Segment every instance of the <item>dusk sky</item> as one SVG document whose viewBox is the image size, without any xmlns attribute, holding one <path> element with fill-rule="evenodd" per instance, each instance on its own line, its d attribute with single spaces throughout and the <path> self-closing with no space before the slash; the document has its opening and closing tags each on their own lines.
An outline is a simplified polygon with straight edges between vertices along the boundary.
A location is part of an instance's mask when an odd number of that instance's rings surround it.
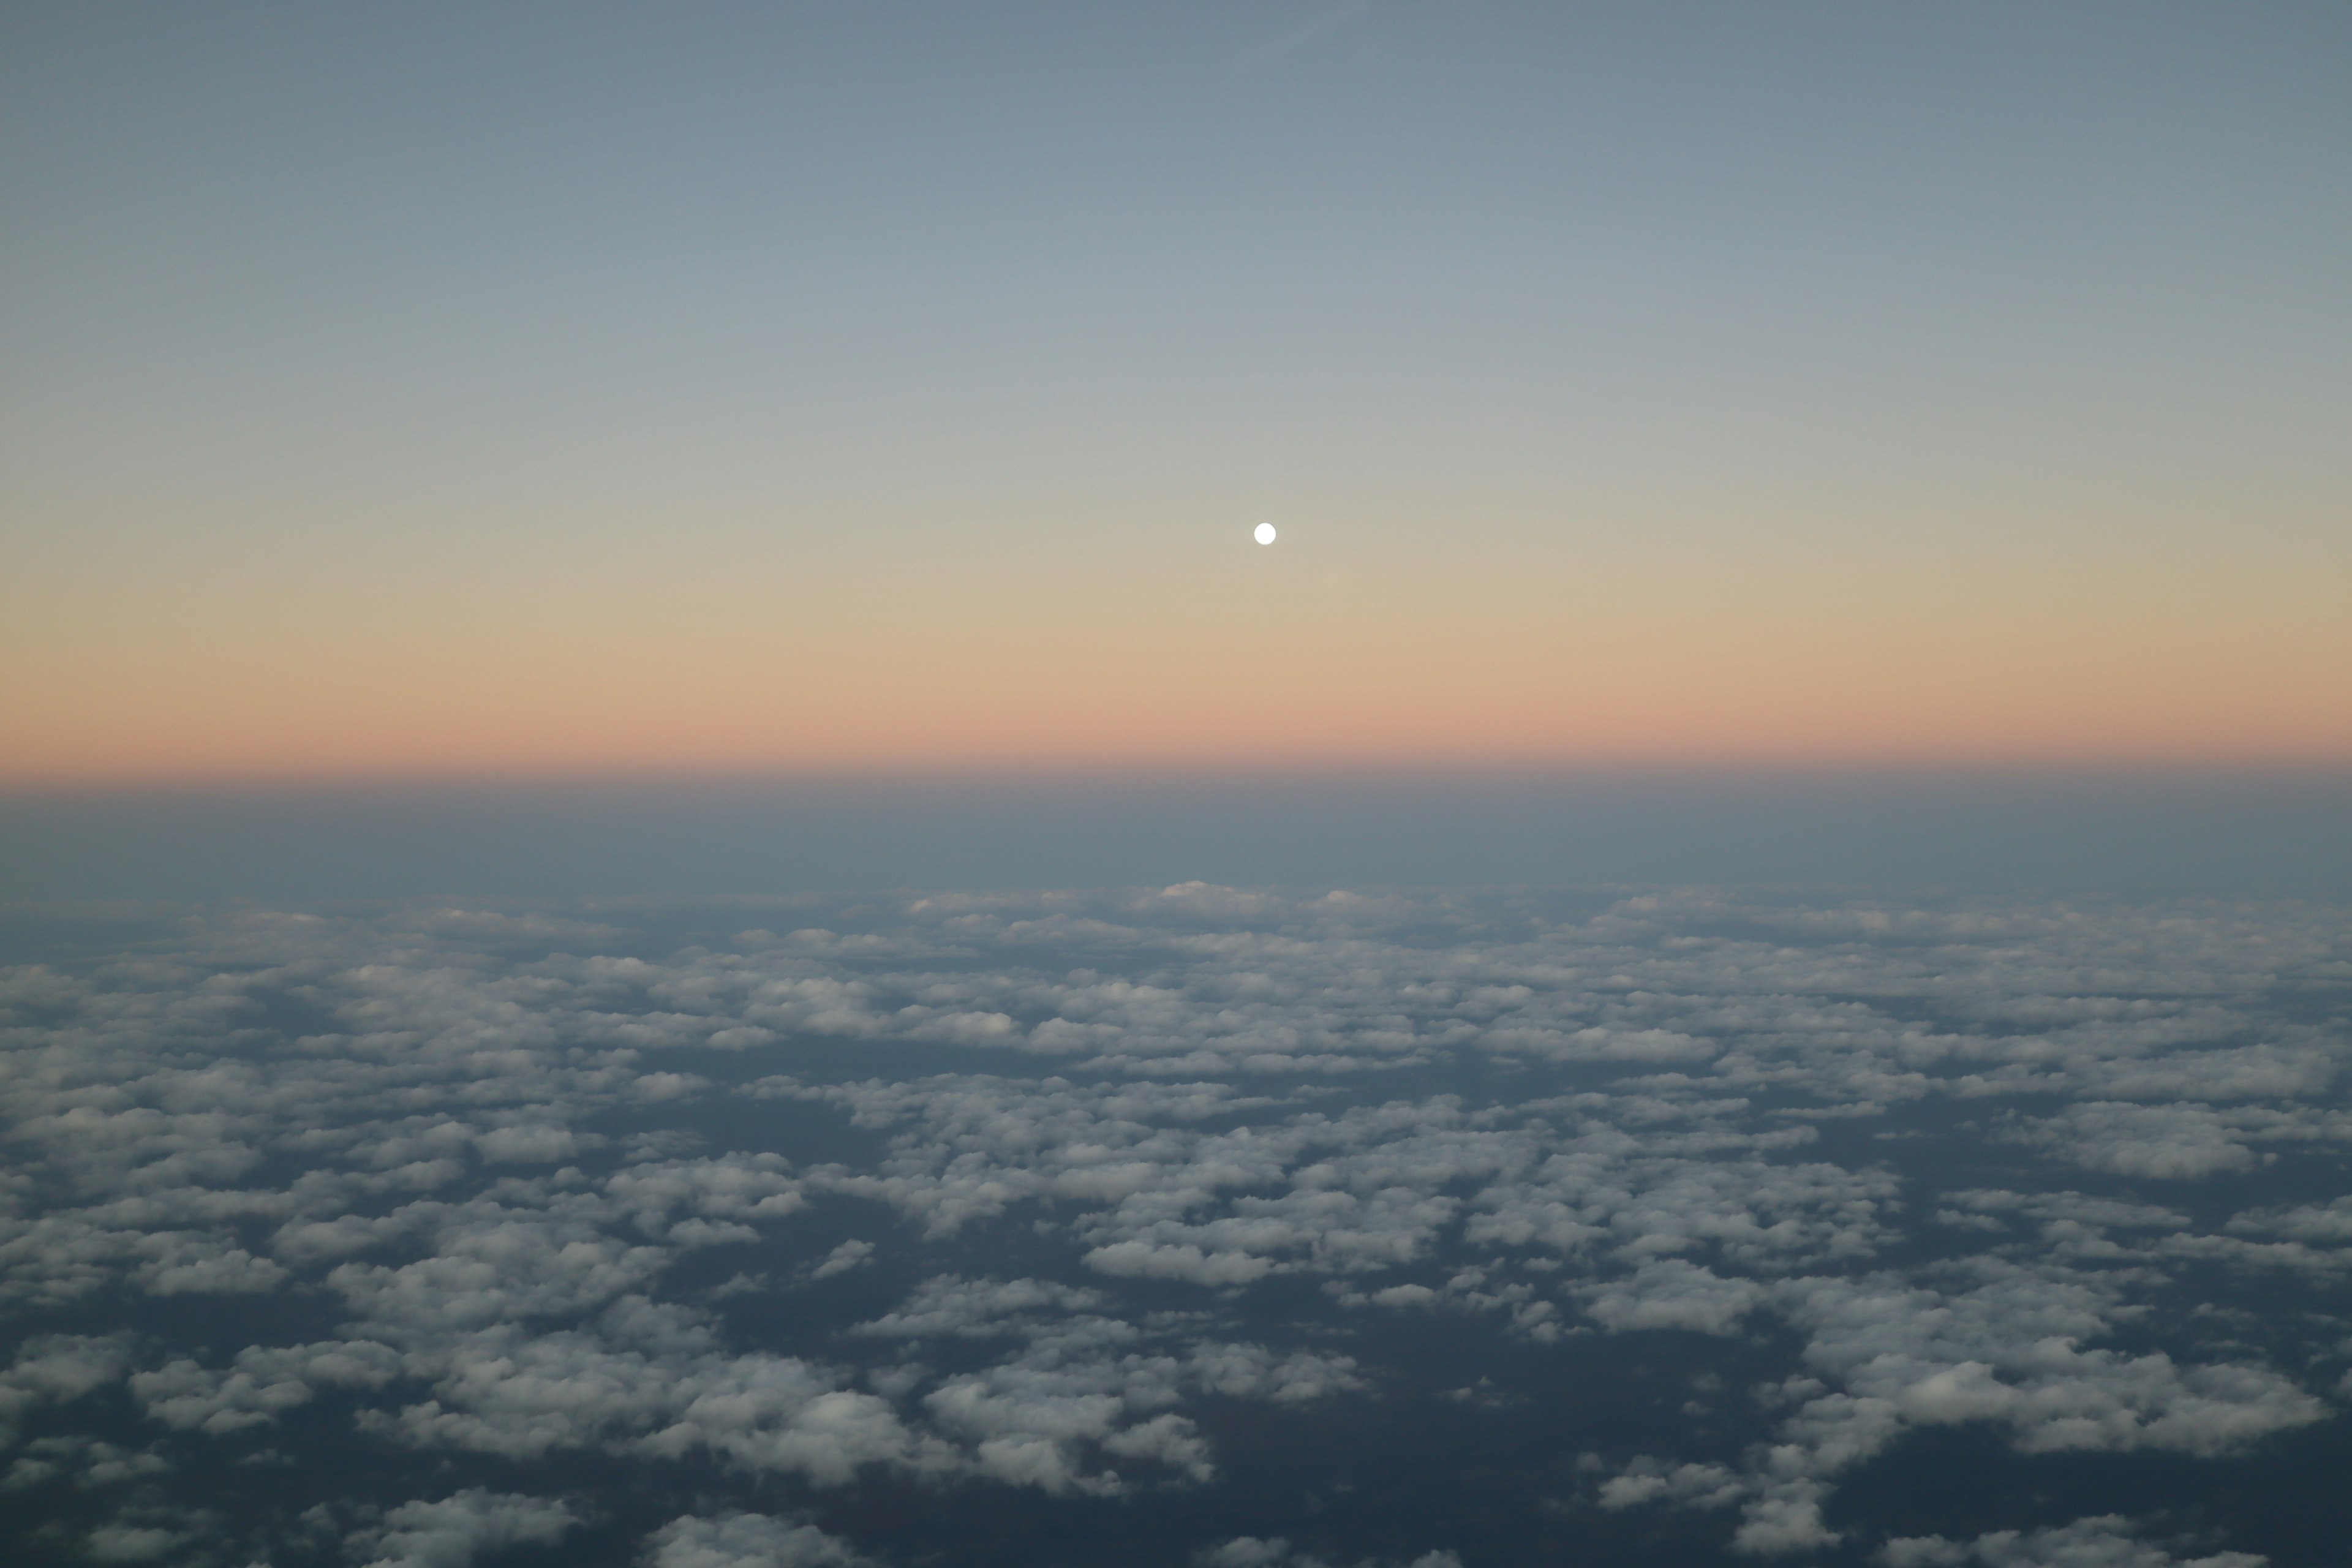
<svg viewBox="0 0 2352 1568">
<path fill-rule="evenodd" d="M 1717 763 L 2343 763 L 2352 757 L 2352 10 L 2324 5 L 1612 5 L 1317 4 L 697 6 L 7 6 L 0 46 L 0 784 L 882 771 Z"/>
</svg>

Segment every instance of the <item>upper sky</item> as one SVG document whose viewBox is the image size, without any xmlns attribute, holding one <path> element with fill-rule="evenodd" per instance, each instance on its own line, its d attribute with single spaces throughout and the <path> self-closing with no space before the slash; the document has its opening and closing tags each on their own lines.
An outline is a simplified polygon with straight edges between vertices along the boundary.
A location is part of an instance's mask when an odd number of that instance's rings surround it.
<svg viewBox="0 0 2352 1568">
<path fill-rule="evenodd" d="M 29 6 L 0 20 L 0 782 L 772 769 L 1539 763 L 2352 761 L 2352 9 L 2329 5 L 1285 5 Z"/>
</svg>

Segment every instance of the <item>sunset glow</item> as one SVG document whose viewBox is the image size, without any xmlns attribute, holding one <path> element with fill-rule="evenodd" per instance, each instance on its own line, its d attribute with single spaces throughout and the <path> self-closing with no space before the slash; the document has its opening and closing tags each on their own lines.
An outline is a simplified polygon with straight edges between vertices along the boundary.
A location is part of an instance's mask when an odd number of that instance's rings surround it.
<svg viewBox="0 0 2352 1568">
<path fill-rule="evenodd" d="M 2352 762 L 2352 343 L 2341 84 L 2277 35 L 2150 24 L 2086 67 L 1948 17 L 1908 35 L 1726 15 L 1697 29 L 1596 17 L 1590 37 L 1538 13 L 1464 26 L 1349 12 L 1263 60 L 1207 19 L 1129 22 L 1086 40 L 965 19 L 901 35 L 838 14 L 654 37 L 614 16 L 563 28 L 564 47 L 495 28 L 496 91 L 427 33 L 359 10 L 209 26 L 185 16 L 130 44 L 51 18 L 11 53 L 7 381 L 0 580 L 0 786 L 548 773 L 1785 763 L 2268 763 Z M 2260 68 L 2275 86 L 2242 100 L 2195 84 Z"/>
</svg>

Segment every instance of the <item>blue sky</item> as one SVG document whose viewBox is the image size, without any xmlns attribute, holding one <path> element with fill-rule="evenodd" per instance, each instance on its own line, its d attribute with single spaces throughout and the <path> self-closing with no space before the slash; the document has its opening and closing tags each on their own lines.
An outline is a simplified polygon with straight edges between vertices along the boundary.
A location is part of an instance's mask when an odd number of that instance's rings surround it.
<svg viewBox="0 0 2352 1568">
<path fill-rule="evenodd" d="M 1366 5 L 18 8 L 0 54 L 6 489 L 8 781 L 1068 765 L 1498 763 L 1587 759 L 2305 761 L 2352 755 L 2342 622 L 2352 310 L 2344 292 L 2352 28 L 2337 7 Z M 1244 549 L 1258 520 L 1283 526 L 1276 550 Z"/>
</svg>

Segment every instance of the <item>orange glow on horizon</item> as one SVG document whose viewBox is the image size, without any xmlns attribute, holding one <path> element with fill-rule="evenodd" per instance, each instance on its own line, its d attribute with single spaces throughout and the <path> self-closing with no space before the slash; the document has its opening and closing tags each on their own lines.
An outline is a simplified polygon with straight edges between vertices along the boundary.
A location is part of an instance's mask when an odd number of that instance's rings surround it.
<svg viewBox="0 0 2352 1568">
<path fill-rule="evenodd" d="M 1555 595 L 1545 584 L 1434 572 L 1350 583 L 1236 579 L 1165 584 L 1148 595 L 1073 576 L 927 583 L 778 606 L 740 586 L 680 605 L 607 595 L 499 606 L 344 599 L 305 613 L 157 604 L 97 637 L 58 616 L 16 624 L 0 782 L 14 786 L 319 778 L 1332 767 L 2326 763 L 2352 761 L 2352 633 L 2287 591 L 2207 604 L 2179 583 L 2124 606 L 2061 578 L 1997 594 L 1954 575 L 1927 586 L 1767 571 L 1620 569 Z"/>
</svg>

